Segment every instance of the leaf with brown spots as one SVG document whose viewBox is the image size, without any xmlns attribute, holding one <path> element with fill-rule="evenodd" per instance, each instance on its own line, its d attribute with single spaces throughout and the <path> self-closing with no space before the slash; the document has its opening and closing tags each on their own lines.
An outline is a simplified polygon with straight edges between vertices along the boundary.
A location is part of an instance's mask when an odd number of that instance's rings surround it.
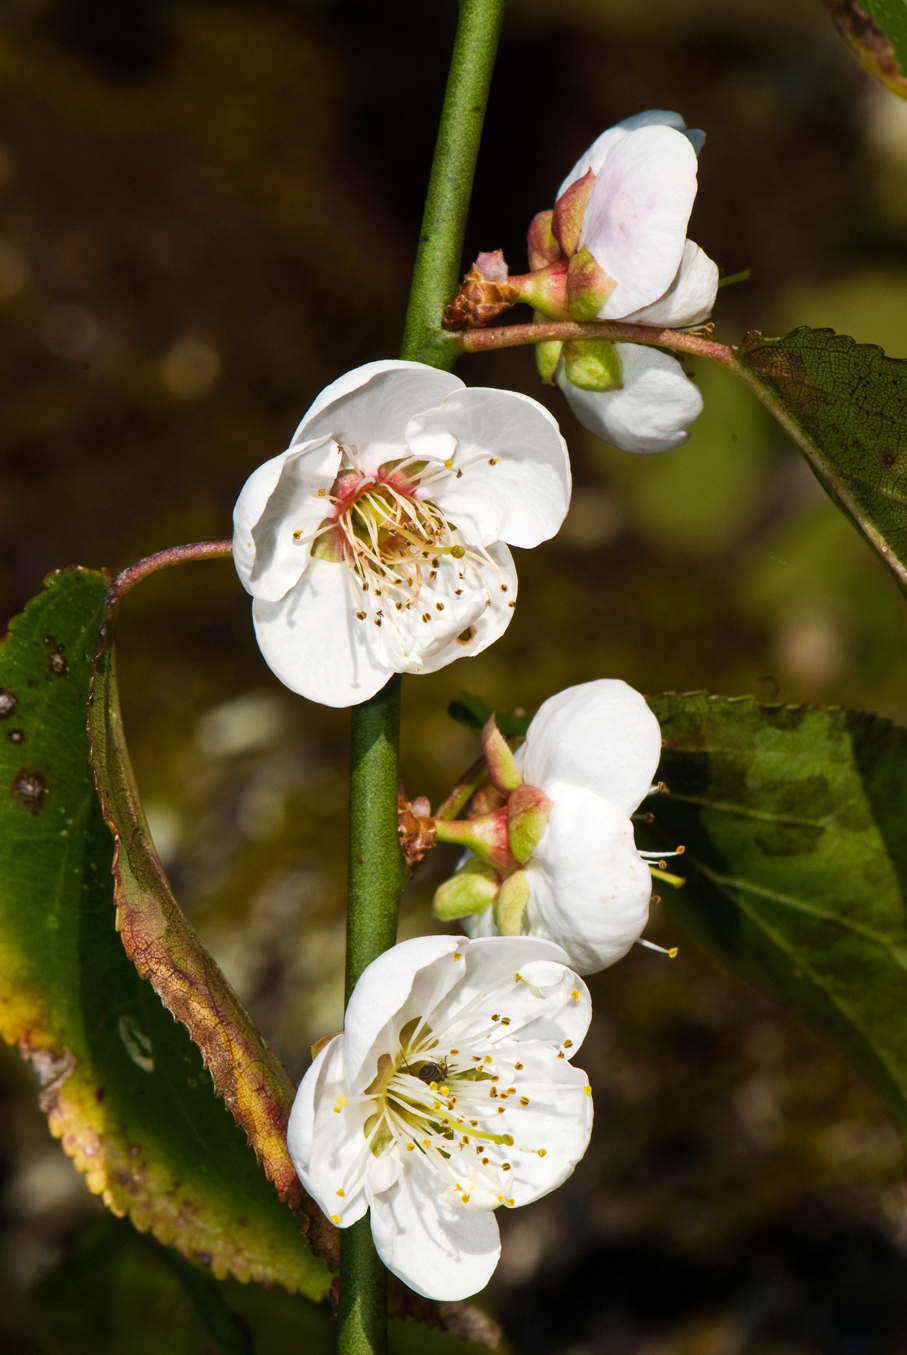
<svg viewBox="0 0 907 1355">
<path fill-rule="evenodd" d="M 43 1084 L 41 1101 L 54 1134 L 107 1207 L 186 1253 L 204 1257 L 216 1274 L 273 1282 L 320 1299 L 330 1284 L 329 1272 L 300 1235 L 300 1221 L 279 1198 L 205 1071 L 201 1054 L 127 957 L 116 931 L 111 868 L 113 844 L 92 783 L 85 718 L 92 659 L 106 608 L 107 579 L 92 570 L 68 570 L 50 577 L 46 588 L 13 622 L 0 651 L 0 781 L 8 789 L 0 797 L 0 1035 L 31 1060 Z M 66 674 L 48 660 L 54 653 L 65 657 Z"/>
<path fill-rule="evenodd" d="M 907 9 L 902 0 L 863 0 L 860 6 L 853 0 L 826 0 L 830 12 L 839 31 L 864 69 L 887 88 L 903 98 L 907 98 Z"/>
<path fill-rule="evenodd" d="M 230 984 L 200 941 L 174 897 L 152 841 L 138 793 L 123 730 L 116 674 L 116 657 L 112 634 L 117 603 L 113 602 L 105 620 L 102 648 L 96 660 L 89 706 L 89 734 L 95 781 L 105 819 L 114 836 L 114 898 L 123 946 L 142 978 L 147 978 L 170 1013 L 183 1024 L 200 1052 L 217 1091 L 242 1129 L 282 1201 L 304 1214 L 306 1235 L 313 1250 L 334 1268 L 339 1264 L 338 1232 L 302 1189 L 286 1146 L 286 1128 L 295 1092 L 294 1084 L 252 1021 Z"/>
<path fill-rule="evenodd" d="M 826 491 L 850 518 L 891 569 L 903 592 L 907 593 L 907 359 L 888 357 L 878 346 L 857 344 L 852 338 L 829 331 L 802 327 L 779 339 L 765 339 L 757 332 L 748 333 L 734 353 L 734 370 L 747 382 L 798 444 Z"/>
</svg>

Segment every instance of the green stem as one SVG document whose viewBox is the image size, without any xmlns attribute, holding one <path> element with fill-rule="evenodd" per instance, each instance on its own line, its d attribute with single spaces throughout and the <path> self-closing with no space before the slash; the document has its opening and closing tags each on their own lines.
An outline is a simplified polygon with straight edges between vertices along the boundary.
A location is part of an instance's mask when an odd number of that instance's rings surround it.
<svg viewBox="0 0 907 1355">
<path fill-rule="evenodd" d="M 412 283 L 401 357 L 448 369 L 460 352 L 459 345 L 440 329 L 441 317 L 459 282 L 463 237 L 478 148 L 505 0 L 460 0 L 459 20 Z M 395 674 L 381 692 L 352 710 L 349 874 L 347 924 L 346 1000 L 367 965 L 395 943 L 399 900 L 405 880 L 397 833 L 397 758 L 400 703 L 400 676 Z M 376 1254 L 367 1217 L 343 1231 L 337 1344 L 340 1355 L 385 1355 L 387 1348 L 387 1275 Z"/>
<path fill-rule="evenodd" d="M 458 25 L 424 213 L 410 295 L 401 357 L 449 370 L 459 353 L 459 346 L 440 327 L 441 314 L 455 293 L 461 276 L 463 239 L 482 127 L 506 0 L 460 0 Z"/>
<path fill-rule="evenodd" d="M 349 864 L 346 969 L 346 1001 L 366 966 L 396 942 L 398 901 L 405 881 L 397 829 L 397 770 L 401 679 L 398 673 L 375 696 L 352 709 Z"/>
</svg>

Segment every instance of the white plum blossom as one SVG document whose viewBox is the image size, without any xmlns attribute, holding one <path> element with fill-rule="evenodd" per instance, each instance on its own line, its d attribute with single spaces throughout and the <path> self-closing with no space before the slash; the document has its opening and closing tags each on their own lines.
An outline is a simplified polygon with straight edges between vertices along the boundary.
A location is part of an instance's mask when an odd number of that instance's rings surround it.
<svg viewBox="0 0 907 1355">
<path fill-rule="evenodd" d="M 642 696 L 622 681 L 603 679 L 569 688 L 543 703 L 529 726 L 525 742 L 513 756 L 496 730 L 482 736 L 494 788 L 483 800 L 479 817 L 452 823 L 437 821 L 438 839 L 459 842 L 471 849 L 454 876 L 436 891 L 435 910 L 445 920 L 459 915 L 471 936 L 524 933 L 559 943 L 578 973 L 593 973 L 621 959 L 640 937 L 647 922 L 652 882 L 647 858 L 663 855 L 636 850 L 631 815 L 651 789 L 661 752 L 660 726 Z"/>
<path fill-rule="evenodd" d="M 234 512 L 234 559 L 241 581 L 252 596 L 257 641 L 270 668 L 293 691 L 330 706 L 354 705 L 372 696 L 394 672 L 431 672 L 457 658 L 479 653 L 508 627 L 517 594 L 517 578 L 508 545 L 531 547 L 556 534 L 571 498 L 567 449 L 552 416 L 539 403 L 515 392 L 467 387 L 455 376 L 418 363 L 382 360 L 357 368 L 323 390 L 301 422 L 287 451 L 260 466 L 244 485 Z"/>
<path fill-rule="evenodd" d="M 343 1033 L 328 1040 L 302 1080 L 289 1120 L 287 1144 L 302 1184 L 334 1223 L 345 1228 L 370 1211 L 371 1232 L 383 1263 L 417 1293 L 439 1300 L 463 1299 L 484 1287 L 499 1261 L 500 1241 L 494 1209 L 527 1204 L 551 1192 L 569 1176 L 587 1148 L 592 1124 L 592 1098 L 585 1074 L 569 1062 L 586 1034 L 591 1014 L 589 994 L 556 945 L 529 937 L 470 939 L 432 935 L 402 942 L 373 961 L 360 978 L 347 1006 Z"/>
<path fill-rule="evenodd" d="M 675 329 L 697 327 L 710 317 L 718 285 L 718 268 L 685 234 L 697 189 L 697 156 L 705 138 L 702 132 L 687 129 L 677 113 L 651 110 L 608 128 L 585 153 L 562 182 L 554 212 L 538 214 L 530 231 L 530 266 L 534 271 L 521 281 L 523 299 L 530 300 L 542 314 L 555 319 L 612 320 Z M 650 347 L 615 341 L 618 373 L 583 388 L 570 379 L 570 345 L 551 372 L 580 422 L 598 436 L 630 452 L 654 452 L 678 446 L 688 439 L 688 426 L 702 410 L 702 398 L 675 358 Z"/>
</svg>

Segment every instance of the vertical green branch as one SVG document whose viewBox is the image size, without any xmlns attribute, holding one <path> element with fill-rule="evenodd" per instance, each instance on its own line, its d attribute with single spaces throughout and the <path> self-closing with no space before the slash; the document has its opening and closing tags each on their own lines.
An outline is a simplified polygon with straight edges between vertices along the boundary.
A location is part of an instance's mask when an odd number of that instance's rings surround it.
<svg viewBox="0 0 907 1355">
<path fill-rule="evenodd" d="M 456 345 L 447 341 L 440 328 L 441 315 L 459 285 L 464 233 L 484 117 L 506 0 L 460 0 L 458 25 L 426 201 L 401 350 L 401 357 L 449 369 L 460 352 Z"/>
<path fill-rule="evenodd" d="M 401 357 L 449 368 L 460 350 L 444 341 L 439 319 L 458 285 L 464 231 L 480 137 L 503 14 L 504 0 L 460 0 L 459 20 L 412 283 Z M 405 882 L 397 836 L 397 760 L 401 678 L 396 674 L 379 694 L 352 709 L 349 878 L 347 916 L 346 1000 L 364 969 L 396 940 L 398 903 Z M 342 1234 L 338 1349 L 341 1355 L 385 1355 L 387 1347 L 386 1273 L 376 1254 L 366 1216 Z"/>
</svg>

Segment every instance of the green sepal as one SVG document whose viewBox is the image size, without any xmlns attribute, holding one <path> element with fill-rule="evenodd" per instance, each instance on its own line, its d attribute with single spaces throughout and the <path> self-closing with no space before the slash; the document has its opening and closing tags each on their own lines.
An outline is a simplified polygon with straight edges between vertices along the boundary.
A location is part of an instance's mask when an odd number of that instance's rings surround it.
<svg viewBox="0 0 907 1355">
<path fill-rule="evenodd" d="M 503 936 L 517 936 L 521 934 L 523 913 L 529 898 L 529 885 L 526 870 L 520 870 L 507 878 L 503 883 L 493 907 L 494 922 L 499 934 Z"/>
<path fill-rule="evenodd" d="M 593 392 L 602 392 L 622 388 L 622 365 L 614 345 L 607 339 L 590 339 L 566 342 L 563 346 L 563 355 L 566 375 L 571 384 L 580 389 Z"/>
<path fill-rule="evenodd" d="M 493 868 L 475 857 L 471 857 L 451 878 L 438 887 L 433 898 L 433 912 L 441 921 L 449 921 L 483 912 L 495 901 L 500 885 L 500 880 Z"/>
</svg>

